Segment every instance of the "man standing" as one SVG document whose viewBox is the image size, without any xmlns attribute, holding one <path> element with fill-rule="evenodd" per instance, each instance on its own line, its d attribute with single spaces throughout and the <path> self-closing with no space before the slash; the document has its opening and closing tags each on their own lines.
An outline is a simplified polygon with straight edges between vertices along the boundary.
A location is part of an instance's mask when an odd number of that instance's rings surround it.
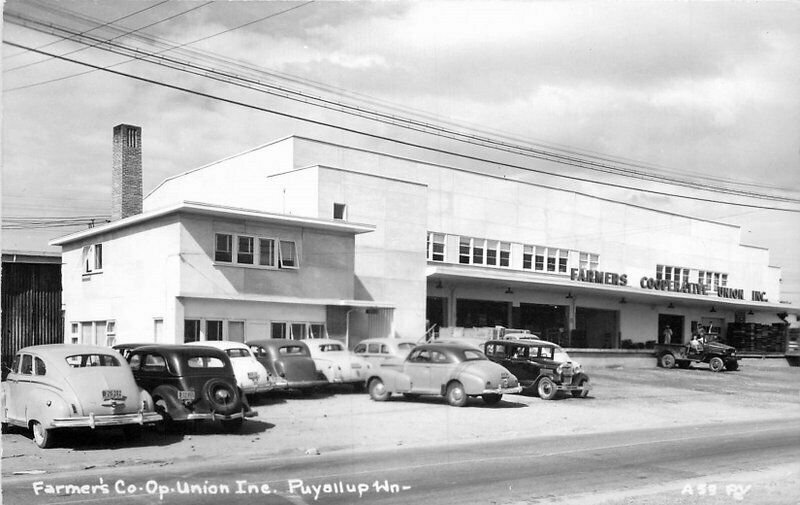
<svg viewBox="0 0 800 505">
<path fill-rule="evenodd" d="M 671 329 L 670 325 L 666 325 L 662 333 L 662 342 L 660 343 L 666 344 L 670 344 L 672 341 L 672 337 L 673 333 Z"/>
</svg>

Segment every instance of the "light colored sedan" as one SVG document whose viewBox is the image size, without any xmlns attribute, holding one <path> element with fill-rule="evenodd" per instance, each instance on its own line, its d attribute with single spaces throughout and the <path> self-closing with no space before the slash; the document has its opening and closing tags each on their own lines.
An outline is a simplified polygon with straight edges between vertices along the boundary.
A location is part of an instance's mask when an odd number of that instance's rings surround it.
<svg viewBox="0 0 800 505">
<path fill-rule="evenodd" d="M 353 352 L 357 355 L 362 357 L 368 361 L 375 367 L 379 366 L 386 361 L 403 361 L 411 351 L 417 345 L 417 341 L 391 338 L 373 338 L 361 341 L 354 347 Z"/>
<path fill-rule="evenodd" d="M 0 417 L 4 428 L 9 424 L 32 430 L 35 444 L 42 448 L 51 447 L 54 441 L 54 433 L 57 429 L 86 427 L 95 428 L 113 426 L 122 427 L 128 437 L 138 437 L 142 424 L 160 422 L 162 418 L 155 410 L 151 396 L 137 385 L 129 365 L 119 353 L 108 347 L 84 345 L 57 344 L 26 347 L 17 352 L 6 381 L 2 383 L 2 411 Z"/>
<path fill-rule="evenodd" d="M 358 389 L 362 389 L 365 384 L 365 380 L 373 367 L 367 360 L 348 351 L 342 342 L 332 339 L 306 339 L 302 341 L 306 344 L 318 370 L 324 374 L 330 384 L 352 384 Z"/>
<path fill-rule="evenodd" d="M 505 393 L 519 393 L 522 389 L 516 377 L 500 365 L 491 361 L 479 350 L 468 345 L 436 343 L 421 345 L 415 348 L 402 363 L 387 363 L 373 370 L 367 381 L 370 397 L 377 401 L 385 401 L 394 393 L 402 393 L 407 397 L 415 397 L 421 395 L 443 395 L 451 405 L 460 407 L 466 405 L 469 397 L 481 396 L 486 404 L 497 404 Z"/>
<path fill-rule="evenodd" d="M 265 368 L 256 358 L 249 347 L 243 343 L 228 341 L 198 341 L 189 343 L 186 345 L 196 345 L 213 347 L 224 351 L 229 357 L 231 361 L 238 386 L 244 394 L 249 395 L 257 394 L 271 391 L 274 387 L 274 382 Z"/>
</svg>

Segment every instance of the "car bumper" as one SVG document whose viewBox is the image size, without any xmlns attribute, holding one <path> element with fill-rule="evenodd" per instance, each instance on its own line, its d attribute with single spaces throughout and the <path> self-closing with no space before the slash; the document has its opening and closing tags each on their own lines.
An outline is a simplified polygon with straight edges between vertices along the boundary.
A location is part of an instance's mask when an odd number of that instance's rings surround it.
<svg viewBox="0 0 800 505">
<path fill-rule="evenodd" d="M 486 389 L 480 394 L 514 394 L 522 392 L 522 386 L 518 386 L 512 387 L 499 387 L 495 389 Z"/>
<path fill-rule="evenodd" d="M 593 387 L 591 383 L 587 381 L 582 385 L 574 385 L 570 383 L 569 384 L 563 383 L 555 385 L 559 391 L 565 391 L 569 392 L 574 391 L 591 391 Z"/>
<path fill-rule="evenodd" d="M 120 426 L 136 424 L 140 425 L 157 422 L 162 420 L 162 416 L 154 412 L 147 412 L 139 411 L 138 413 L 126 414 L 100 415 L 89 414 L 89 416 L 54 419 L 50 425 L 54 428 L 68 428 L 89 427 L 93 429 L 97 427 L 114 426 Z"/>
<path fill-rule="evenodd" d="M 212 421 L 219 420 L 231 420 L 246 417 L 256 417 L 259 413 L 251 409 L 250 411 L 242 411 L 227 415 L 219 414 L 214 412 L 206 413 L 191 413 L 186 416 L 185 420 L 208 420 Z"/>
<path fill-rule="evenodd" d="M 265 384 L 249 385 L 245 387 L 241 387 L 243 393 L 249 395 L 255 394 L 264 393 L 274 390 L 276 388 L 274 384 L 270 383 L 271 384 Z"/>
</svg>

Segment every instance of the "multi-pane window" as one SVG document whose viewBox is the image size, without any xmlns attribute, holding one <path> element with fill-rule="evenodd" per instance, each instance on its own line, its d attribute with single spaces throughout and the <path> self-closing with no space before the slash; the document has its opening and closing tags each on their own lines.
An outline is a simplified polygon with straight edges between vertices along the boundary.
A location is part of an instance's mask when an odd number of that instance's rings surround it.
<svg viewBox="0 0 800 505">
<path fill-rule="evenodd" d="M 506 267 L 510 266 L 510 253 L 511 247 L 510 243 L 484 239 L 467 237 L 460 237 L 459 242 L 459 264 L 466 264 L 496 266 L 501 266 Z M 444 257 L 444 252 L 442 247 L 442 257 Z M 442 236 L 442 243 L 444 240 L 444 236 Z"/>
<path fill-rule="evenodd" d="M 275 266 L 275 243 L 274 239 L 267 239 L 261 238 L 258 240 L 259 248 L 259 265 L 273 267 Z"/>
<path fill-rule="evenodd" d="M 539 247 L 535 247 L 534 262 L 534 270 L 539 271 L 544 271 L 545 260 L 545 256 L 546 248 Z"/>
<path fill-rule="evenodd" d="M 279 258 L 280 262 L 279 264 L 280 268 L 298 268 L 298 265 L 296 253 L 296 246 L 294 241 L 280 240 Z"/>
<path fill-rule="evenodd" d="M 599 265 L 599 255 L 597 254 L 582 252 L 580 252 L 579 257 L 579 268 L 586 270 L 597 270 Z"/>
<path fill-rule="evenodd" d="M 706 286 L 707 289 L 712 289 L 715 291 L 720 287 L 726 287 L 728 283 L 728 275 L 724 273 L 707 271 L 700 270 L 698 273 L 698 283 Z"/>
<path fill-rule="evenodd" d="M 427 243 L 427 259 L 429 260 L 442 262 L 445 258 L 445 235 L 440 233 L 429 233 Z"/>
<path fill-rule="evenodd" d="M 523 261 L 522 268 L 528 270 L 533 269 L 533 260 L 535 248 L 534 246 L 526 245 L 523 248 Z"/>
<path fill-rule="evenodd" d="M 272 238 L 257 237 L 222 233 L 216 233 L 215 242 L 214 261 L 221 263 L 226 263 L 274 268 L 298 268 L 297 248 L 295 242 L 290 240 L 279 240 Z"/>
<path fill-rule="evenodd" d="M 102 271 L 103 267 L 103 251 L 102 244 L 94 244 L 89 246 L 85 246 L 82 251 L 83 273 L 94 273 Z"/>
<path fill-rule="evenodd" d="M 237 262 L 241 264 L 254 264 L 254 237 L 238 236 L 237 247 Z"/>
<path fill-rule="evenodd" d="M 215 261 L 222 262 L 232 262 L 232 251 L 233 237 L 229 234 L 223 234 L 217 233 L 215 240 Z"/>
</svg>

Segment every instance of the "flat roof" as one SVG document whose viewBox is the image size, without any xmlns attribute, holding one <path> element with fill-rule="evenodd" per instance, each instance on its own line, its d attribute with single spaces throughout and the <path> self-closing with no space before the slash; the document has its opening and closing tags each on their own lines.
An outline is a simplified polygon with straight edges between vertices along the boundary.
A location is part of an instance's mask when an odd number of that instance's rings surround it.
<svg viewBox="0 0 800 505">
<path fill-rule="evenodd" d="M 97 235 L 135 225 L 175 213 L 186 213 L 251 220 L 316 229 L 347 234 L 357 234 L 370 232 L 375 230 L 375 226 L 361 223 L 354 223 L 341 220 L 325 219 L 264 212 L 250 209 L 231 207 L 199 202 L 185 201 L 180 203 L 132 216 L 49 241 L 50 245 L 58 246 Z"/>
</svg>

